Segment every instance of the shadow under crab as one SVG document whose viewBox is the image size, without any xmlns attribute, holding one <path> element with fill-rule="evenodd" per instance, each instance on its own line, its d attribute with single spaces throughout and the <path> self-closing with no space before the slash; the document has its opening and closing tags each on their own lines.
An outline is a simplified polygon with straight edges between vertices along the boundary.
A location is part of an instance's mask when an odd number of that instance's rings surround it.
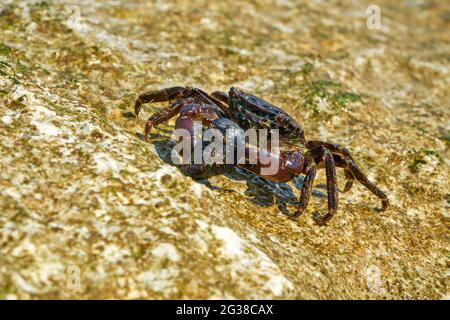
<svg viewBox="0 0 450 320">
<path fill-rule="evenodd" d="M 176 143 L 167 136 L 151 133 L 149 137 L 154 145 L 159 158 L 169 165 L 176 166 L 183 174 L 192 178 L 198 183 L 203 185 L 211 190 L 225 192 L 237 192 L 234 190 L 219 186 L 210 182 L 211 178 L 222 175 L 233 181 L 246 181 L 246 189 L 243 193 L 251 203 L 263 207 L 269 207 L 276 204 L 278 209 L 285 215 L 289 215 L 289 207 L 294 207 L 298 206 L 298 200 L 295 195 L 294 189 L 301 189 L 303 182 L 303 177 L 299 176 L 293 179 L 293 186 L 283 182 L 275 182 L 269 181 L 245 170 L 237 167 L 232 168 L 227 172 L 222 173 L 216 172 L 209 172 L 209 174 L 197 175 L 193 175 L 188 173 L 179 165 L 173 162 L 170 154 L 172 149 Z M 326 194 L 318 190 L 313 190 L 312 195 L 322 199 L 326 199 Z M 322 184 L 319 189 L 325 189 Z"/>
</svg>

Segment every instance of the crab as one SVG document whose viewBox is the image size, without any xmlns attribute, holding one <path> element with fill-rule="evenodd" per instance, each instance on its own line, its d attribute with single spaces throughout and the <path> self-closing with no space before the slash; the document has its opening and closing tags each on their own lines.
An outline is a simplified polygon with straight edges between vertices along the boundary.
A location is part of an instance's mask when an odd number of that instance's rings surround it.
<svg viewBox="0 0 450 320">
<path fill-rule="evenodd" d="M 160 110 L 148 118 L 145 128 L 144 140 L 148 141 L 150 132 L 152 128 L 177 116 L 175 128 L 182 128 L 192 131 L 194 121 L 200 121 L 209 128 L 219 129 L 222 133 L 228 130 L 266 129 L 269 131 L 277 128 L 283 146 L 280 151 L 276 154 L 266 150 L 266 155 L 278 161 L 278 171 L 273 174 L 263 174 L 261 169 L 266 166 L 259 161 L 255 164 L 235 163 L 234 165 L 256 174 L 270 181 L 277 182 L 287 182 L 300 175 L 305 175 L 298 204 L 296 211 L 288 214 L 291 219 L 297 219 L 306 209 L 309 202 L 317 169 L 325 168 L 327 191 L 328 209 L 325 214 L 314 213 L 313 218 L 317 224 L 324 225 L 334 216 L 338 207 L 338 193 L 336 167 L 343 169 L 346 181 L 343 192 L 349 191 L 355 179 L 381 200 L 381 210 L 386 210 L 389 204 L 386 194 L 367 178 L 355 162 L 347 148 L 335 143 L 317 140 L 306 140 L 303 128 L 288 114 L 280 108 L 250 93 L 235 87 L 231 87 L 228 94 L 218 91 L 209 94 L 198 88 L 177 86 L 143 93 L 139 95 L 135 104 L 135 114 L 137 118 L 144 104 L 154 102 L 171 102 L 168 106 Z M 201 175 L 209 170 L 219 174 L 230 169 L 233 165 L 217 165 L 209 166 L 204 164 L 199 166 L 188 165 L 185 171 L 195 175 Z"/>
</svg>

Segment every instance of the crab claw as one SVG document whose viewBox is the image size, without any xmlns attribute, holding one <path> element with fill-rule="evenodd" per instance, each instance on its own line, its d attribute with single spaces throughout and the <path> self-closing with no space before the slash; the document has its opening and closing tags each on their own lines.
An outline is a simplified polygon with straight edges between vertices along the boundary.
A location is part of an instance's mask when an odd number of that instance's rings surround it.
<svg viewBox="0 0 450 320">
<path fill-rule="evenodd" d="M 219 130 L 223 135 L 225 139 L 224 142 L 225 151 L 224 156 L 228 154 L 233 154 L 233 161 L 238 164 L 240 158 L 245 156 L 245 139 L 244 130 L 238 126 L 235 122 L 225 118 L 218 118 L 211 123 L 209 127 Z M 223 161 L 226 161 L 225 157 Z"/>
</svg>

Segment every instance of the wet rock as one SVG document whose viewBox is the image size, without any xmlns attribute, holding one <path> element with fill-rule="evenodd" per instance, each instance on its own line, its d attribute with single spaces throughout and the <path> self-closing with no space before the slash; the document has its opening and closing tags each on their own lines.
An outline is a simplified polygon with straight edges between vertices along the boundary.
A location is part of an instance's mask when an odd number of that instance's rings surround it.
<svg viewBox="0 0 450 320">
<path fill-rule="evenodd" d="M 382 29 L 366 28 L 365 7 L 357 1 L 338 4 L 287 1 L 229 4 L 218 2 L 179 1 L 176 5 L 139 1 L 120 4 L 113 1 L 81 2 L 76 7 L 68 2 L 8 1 L 0 13 L 0 298 L 381 298 L 447 298 L 449 185 L 448 152 L 449 119 L 448 96 L 449 78 L 448 19 L 443 19 L 444 2 L 417 7 L 381 2 Z M 195 181 L 170 164 L 172 122 L 154 129 L 150 144 L 142 141 L 144 118 L 163 105 L 145 106 L 142 119 L 130 116 L 137 93 L 147 90 L 176 84 L 200 86 L 211 91 L 240 84 L 287 110 L 304 126 L 308 139 L 318 138 L 338 142 L 348 147 L 368 177 L 389 193 L 390 209 L 379 213 L 379 201 L 360 185 L 340 197 L 340 210 L 325 228 L 314 224 L 311 213 L 327 209 L 323 171 L 319 175 L 309 209 L 296 221 L 289 220 L 284 213 L 295 210 L 302 178 L 287 184 L 270 183 L 237 169 L 205 181 Z M 340 186 L 344 176 L 339 172 Z"/>
</svg>

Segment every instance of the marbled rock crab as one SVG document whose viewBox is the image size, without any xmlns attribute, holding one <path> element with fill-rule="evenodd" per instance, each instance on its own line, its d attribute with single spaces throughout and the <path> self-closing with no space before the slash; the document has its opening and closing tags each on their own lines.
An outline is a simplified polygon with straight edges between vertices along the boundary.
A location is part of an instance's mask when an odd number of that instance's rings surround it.
<svg viewBox="0 0 450 320">
<path fill-rule="evenodd" d="M 240 89 L 232 87 L 228 94 L 218 91 L 209 94 L 199 88 L 183 87 L 170 87 L 165 89 L 147 92 L 140 95 L 135 104 L 135 113 L 137 117 L 144 103 L 173 101 L 170 105 L 155 113 L 147 120 L 144 137 L 146 142 L 152 127 L 177 116 L 175 127 L 186 129 L 192 132 L 193 121 L 201 121 L 205 126 L 223 131 L 227 130 L 248 129 L 278 129 L 280 139 L 283 143 L 281 151 L 275 155 L 266 150 L 266 155 L 276 158 L 279 167 L 275 174 L 267 175 L 262 174 L 261 168 L 265 166 L 260 162 L 253 164 L 233 164 L 275 182 L 287 182 L 300 175 L 305 175 L 298 206 L 296 212 L 290 213 L 289 217 L 294 219 L 300 216 L 307 206 L 311 195 L 313 183 L 318 168 L 325 168 L 327 181 L 328 213 L 321 215 L 316 213 L 313 217 L 318 224 L 324 224 L 332 218 L 338 208 L 338 192 L 335 167 L 343 168 L 346 180 L 343 192 L 350 191 L 354 178 L 382 200 L 382 210 L 386 209 L 388 205 L 386 194 L 382 191 L 363 174 L 346 148 L 334 143 L 315 140 L 307 141 L 302 128 L 292 117 L 282 110 L 266 101 Z M 231 166 L 226 164 L 210 166 L 202 165 L 198 166 L 188 172 L 200 175 L 206 171 L 211 170 L 217 173 L 225 172 Z M 192 169 L 192 165 L 187 168 Z"/>
</svg>

